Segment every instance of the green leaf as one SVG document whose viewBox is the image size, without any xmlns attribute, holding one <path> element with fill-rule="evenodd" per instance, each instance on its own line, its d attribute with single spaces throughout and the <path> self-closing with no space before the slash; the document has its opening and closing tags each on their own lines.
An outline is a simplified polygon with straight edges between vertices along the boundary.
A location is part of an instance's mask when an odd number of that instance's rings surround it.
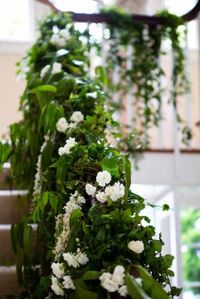
<svg viewBox="0 0 200 299">
<path fill-rule="evenodd" d="M 42 85 L 38 86 L 30 90 L 29 93 L 34 93 L 43 92 L 47 92 L 56 93 L 57 92 L 57 88 L 55 86 L 51 85 Z"/>
<path fill-rule="evenodd" d="M 75 291 L 78 298 L 83 299 L 98 299 L 99 297 L 97 293 L 92 291 L 89 291 L 87 285 L 80 279 L 76 279 L 78 280 L 75 280 L 76 291 Z"/>
<path fill-rule="evenodd" d="M 72 228 L 72 227 L 77 225 L 79 219 L 84 215 L 82 211 L 79 209 L 74 210 L 71 214 L 70 219 L 70 228 Z"/>
<path fill-rule="evenodd" d="M 125 279 L 127 288 L 128 288 L 128 294 L 129 294 L 131 298 L 136 299 L 150 299 L 150 297 L 146 294 L 142 288 L 136 281 L 132 276 L 128 275 L 127 275 Z"/>
<path fill-rule="evenodd" d="M 118 159 L 113 157 L 111 158 L 107 158 L 102 161 L 102 169 L 107 171 L 111 173 L 111 175 L 117 177 L 118 179 L 119 175 L 119 172 Z"/>
<path fill-rule="evenodd" d="M 97 280 L 100 276 L 100 272 L 98 271 L 91 271 L 93 270 L 85 272 L 81 278 L 83 280 Z"/>
<path fill-rule="evenodd" d="M 3 163 L 7 162 L 11 152 L 10 145 L 7 143 L 1 143 L 0 141 L 0 168 L 3 164 Z"/>
<path fill-rule="evenodd" d="M 169 297 L 167 293 L 164 289 L 142 266 L 137 265 L 136 268 L 139 270 L 140 276 L 142 279 L 144 290 L 150 295 L 152 299 L 160 299 L 160 298 L 164 299 L 168 299 Z"/>
<path fill-rule="evenodd" d="M 125 175 L 125 196 L 127 200 L 128 196 L 128 195 L 131 183 L 131 164 L 127 157 L 125 156 L 124 155 L 123 160 Z"/>
<path fill-rule="evenodd" d="M 32 229 L 31 225 L 26 225 L 24 228 L 24 232 L 23 236 L 24 242 L 24 250 L 27 257 L 30 257 L 31 256 L 32 248 Z"/>
</svg>

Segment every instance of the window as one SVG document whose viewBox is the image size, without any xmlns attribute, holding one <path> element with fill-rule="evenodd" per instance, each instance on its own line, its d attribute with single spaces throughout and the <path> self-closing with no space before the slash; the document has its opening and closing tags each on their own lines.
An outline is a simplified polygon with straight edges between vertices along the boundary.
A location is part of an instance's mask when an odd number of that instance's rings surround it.
<svg viewBox="0 0 200 299">
<path fill-rule="evenodd" d="M 32 0 L 0 0 L 0 41 L 10 41 L 25 42 L 33 40 L 33 15 Z"/>
</svg>

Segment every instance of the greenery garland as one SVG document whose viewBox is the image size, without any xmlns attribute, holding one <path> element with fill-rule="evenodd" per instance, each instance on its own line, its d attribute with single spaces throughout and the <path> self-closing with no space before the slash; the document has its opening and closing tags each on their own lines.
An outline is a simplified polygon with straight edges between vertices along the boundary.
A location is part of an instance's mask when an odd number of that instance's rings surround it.
<svg viewBox="0 0 200 299">
<path fill-rule="evenodd" d="M 168 40 L 171 44 L 173 56 L 173 65 L 171 79 L 171 89 L 169 99 L 169 103 L 175 108 L 178 123 L 182 133 L 182 142 L 187 145 L 192 136 L 191 130 L 180 116 L 178 106 L 178 97 L 183 95 L 189 92 L 189 83 L 186 76 L 185 65 L 185 58 L 183 45 L 186 31 L 182 18 L 170 13 L 165 10 L 156 15 L 162 18 L 163 22 L 159 25 L 149 25 L 135 22 L 131 15 L 125 13 L 122 9 L 114 7 L 104 9 L 101 11 L 111 19 L 112 24 L 105 27 L 109 30 L 108 38 L 110 45 L 110 50 L 107 61 L 106 67 L 109 73 L 112 68 L 113 72 L 117 66 L 120 70 L 118 83 L 114 84 L 110 81 L 110 90 L 121 92 L 121 98 L 125 97 L 127 94 L 131 94 L 133 99 L 132 105 L 134 114 L 130 128 L 134 128 L 140 136 L 145 137 L 146 146 L 150 146 L 150 139 L 149 132 L 152 127 L 159 126 L 160 122 L 163 118 L 162 110 L 163 98 L 165 92 L 170 89 L 168 86 L 162 86 L 161 82 L 163 77 L 166 75 L 161 63 L 162 56 L 166 54 L 161 47 L 163 41 Z M 127 60 L 130 60 L 132 67 L 127 68 Z M 132 53 L 127 53 L 130 46 L 132 47 Z"/>
<path fill-rule="evenodd" d="M 18 278 L 24 289 L 19 298 L 58 298 L 58 297 L 79 299 L 122 298 L 175 298 L 181 291 L 171 285 L 169 277 L 174 275 L 170 269 L 173 257 L 169 255 L 161 256 L 163 242 L 160 235 L 157 240 L 154 227 L 150 225 L 148 217 L 140 215 L 145 206 L 144 200 L 130 190 L 131 178 L 131 167 L 126 155 L 122 155 L 116 147 L 109 145 L 107 128 L 116 130 L 119 126 L 112 118 L 111 114 L 106 106 L 106 98 L 101 81 L 88 78 L 88 59 L 84 55 L 85 48 L 81 43 L 77 32 L 66 14 L 52 14 L 41 25 L 41 35 L 29 52 L 27 58 L 29 70 L 26 75 L 27 86 L 21 100 L 21 108 L 24 117 L 22 121 L 11 126 L 11 146 L 1 144 L 1 163 L 10 158 L 14 173 L 21 185 L 28 186 L 33 197 L 30 215 L 22 219 L 20 223 L 12 226 L 12 242 L 16 254 Z M 33 238 L 32 223 L 37 224 L 37 241 L 33 251 L 32 242 Z M 26 165 L 21 165 L 24 160 Z"/>
</svg>

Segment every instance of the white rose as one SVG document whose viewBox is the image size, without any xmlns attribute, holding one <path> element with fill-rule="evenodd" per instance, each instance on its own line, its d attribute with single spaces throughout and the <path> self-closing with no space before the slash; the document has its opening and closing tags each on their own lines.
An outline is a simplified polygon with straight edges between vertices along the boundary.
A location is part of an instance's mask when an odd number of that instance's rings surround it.
<svg viewBox="0 0 200 299">
<path fill-rule="evenodd" d="M 63 133 L 67 130 L 68 126 L 68 124 L 65 118 L 63 117 L 59 119 L 56 124 L 56 127 L 58 131 Z"/>
<path fill-rule="evenodd" d="M 73 112 L 72 116 L 70 118 L 71 121 L 77 123 L 79 123 L 83 121 L 84 119 L 84 118 L 83 114 L 79 111 L 74 111 L 76 112 Z"/>
<path fill-rule="evenodd" d="M 73 289 L 74 291 L 75 287 L 73 280 L 72 281 L 71 276 L 67 275 L 63 277 L 63 287 L 66 289 Z"/>
<path fill-rule="evenodd" d="M 110 183 L 111 179 L 112 178 L 110 173 L 107 171 L 100 171 L 102 172 L 98 172 L 96 178 L 96 180 L 99 185 L 99 186 L 103 187 L 108 184 Z"/>
<path fill-rule="evenodd" d="M 69 123 L 69 128 L 71 129 L 75 129 L 77 127 L 77 123 Z"/>
<path fill-rule="evenodd" d="M 51 73 L 54 74 L 60 73 L 62 70 L 62 64 L 60 63 L 54 62 L 53 64 Z"/>
<path fill-rule="evenodd" d="M 125 193 L 125 189 L 124 185 L 119 182 L 118 182 L 114 184 L 113 187 L 113 191 L 111 195 L 110 196 L 110 197 L 112 201 L 116 201 L 121 198 L 124 197 Z"/>
<path fill-rule="evenodd" d="M 71 267 L 78 268 L 79 266 L 79 265 L 74 255 L 70 253 L 64 253 L 63 256 L 64 259 L 67 263 L 69 267 Z"/>
<path fill-rule="evenodd" d="M 49 66 L 51 65 L 47 65 L 41 70 L 40 75 L 40 77 L 43 79 L 48 72 L 49 72 L 51 67 Z"/>
<path fill-rule="evenodd" d="M 105 188 L 105 192 L 106 196 L 110 198 L 113 192 L 113 186 L 108 186 Z"/>
<path fill-rule="evenodd" d="M 76 139 L 71 137 L 70 138 L 66 140 L 66 143 L 64 147 L 64 150 L 66 154 L 70 154 L 71 153 L 71 149 L 78 143 L 74 140 Z"/>
<path fill-rule="evenodd" d="M 132 251 L 138 254 L 142 253 L 144 250 L 144 243 L 142 241 L 136 240 L 138 241 L 130 241 L 128 244 L 128 248 Z"/>
<path fill-rule="evenodd" d="M 86 200 L 83 196 L 79 195 L 78 195 L 77 199 L 77 203 L 80 204 L 85 204 L 86 202 Z"/>
<path fill-rule="evenodd" d="M 50 39 L 51 44 L 55 45 L 57 47 L 62 47 L 66 45 L 66 38 L 63 37 L 56 33 L 57 34 L 53 34 Z"/>
<path fill-rule="evenodd" d="M 101 282 L 101 286 L 107 290 L 109 292 L 116 292 L 118 289 L 118 284 L 117 284 L 112 280 L 106 280 Z"/>
<path fill-rule="evenodd" d="M 87 194 L 91 196 L 94 196 L 96 191 L 96 187 L 95 187 L 92 185 L 88 183 L 88 185 L 87 183 L 85 189 Z"/>
<path fill-rule="evenodd" d="M 70 37 L 68 29 L 62 29 L 59 31 L 59 35 L 64 38 L 65 38 L 66 41 L 69 37 Z"/>
<path fill-rule="evenodd" d="M 57 263 L 52 263 L 51 268 L 54 275 L 58 278 L 62 278 L 64 275 L 65 274 L 63 264 Z"/>
<path fill-rule="evenodd" d="M 124 285 L 122 286 L 118 289 L 118 293 L 123 297 L 126 297 L 128 295 L 128 291 L 127 286 Z"/>
<path fill-rule="evenodd" d="M 64 296 L 64 292 L 63 290 L 59 285 L 58 279 L 56 277 L 52 276 L 52 283 L 51 288 L 54 292 L 56 295 L 60 296 Z"/>
<path fill-rule="evenodd" d="M 124 275 L 125 270 L 123 266 L 119 265 L 117 266 L 116 266 L 113 272 L 112 280 L 119 285 L 123 285 L 124 283 L 124 279 L 125 273 Z"/>
<path fill-rule="evenodd" d="M 81 265 L 86 265 L 87 264 L 89 260 L 86 254 L 81 252 L 79 252 L 76 257 L 77 262 Z"/>
<path fill-rule="evenodd" d="M 100 191 L 96 194 L 96 198 L 99 202 L 104 203 L 107 201 L 107 197 L 105 193 L 104 192 L 100 192 Z"/>
<path fill-rule="evenodd" d="M 58 150 L 59 157 L 60 156 L 61 156 L 65 154 L 66 153 L 64 147 L 60 147 Z"/>
</svg>

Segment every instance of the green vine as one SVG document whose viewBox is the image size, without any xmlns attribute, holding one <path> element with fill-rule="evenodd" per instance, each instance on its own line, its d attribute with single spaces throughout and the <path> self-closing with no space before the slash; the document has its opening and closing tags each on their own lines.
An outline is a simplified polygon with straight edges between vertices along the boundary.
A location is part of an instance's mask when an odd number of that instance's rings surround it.
<svg viewBox="0 0 200 299">
<path fill-rule="evenodd" d="M 180 128 L 182 131 L 182 140 L 186 145 L 192 137 L 191 130 L 180 117 L 178 106 L 178 97 L 189 92 L 189 84 L 186 76 L 185 65 L 185 59 L 184 50 L 182 45 L 185 39 L 185 28 L 182 19 L 164 10 L 156 15 L 162 19 L 162 25 L 148 25 L 135 22 L 131 16 L 119 9 L 113 8 L 110 9 L 104 9 L 103 13 L 107 15 L 112 20 L 112 25 L 106 25 L 110 32 L 109 43 L 110 41 L 110 52 L 107 58 L 107 66 L 108 71 L 113 70 L 118 66 L 120 70 L 118 84 L 112 85 L 112 89 L 121 92 L 121 98 L 125 97 L 128 93 L 132 94 L 133 99 L 134 115 L 130 127 L 134 127 L 141 136 L 146 137 L 146 142 L 147 146 L 150 144 L 149 129 L 155 126 L 159 126 L 160 122 L 163 118 L 162 111 L 162 106 L 164 94 L 169 88 L 161 85 L 162 79 L 166 74 L 160 62 L 164 53 L 161 47 L 164 40 L 168 40 L 171 44 L 173 55 L 173 66 L 171 78 L 171 89 L 169 99 L 169 104 L 172 104 L 175 109 Z M 127 59 L 131 62 L 132 67 L 127 70 Z M 128 58 L 127 50 L 131 45 L 132 51 Z"/>
</svg>

